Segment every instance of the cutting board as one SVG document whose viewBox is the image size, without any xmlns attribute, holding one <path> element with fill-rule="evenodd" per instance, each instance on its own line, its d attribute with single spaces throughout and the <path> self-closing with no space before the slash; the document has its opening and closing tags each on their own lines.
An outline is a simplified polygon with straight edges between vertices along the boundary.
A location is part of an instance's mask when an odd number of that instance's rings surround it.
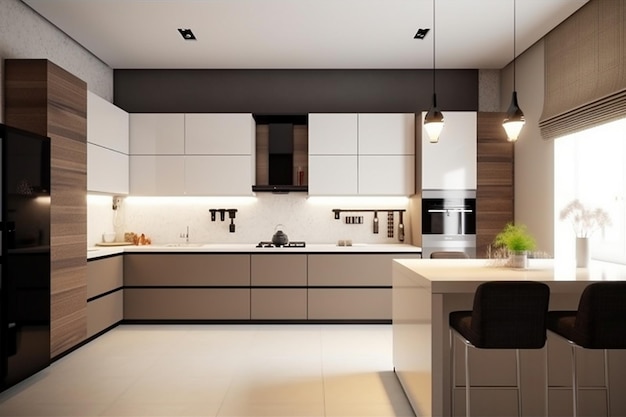
<svg viewBox="0 0 626 417">
<path fill-rule="evenodd" d="M 134 244 L 131 242 L 100 242 L 95 244 L 97 246 L 107 247 L 122 246 L 129 246 Z"/>
</svg>

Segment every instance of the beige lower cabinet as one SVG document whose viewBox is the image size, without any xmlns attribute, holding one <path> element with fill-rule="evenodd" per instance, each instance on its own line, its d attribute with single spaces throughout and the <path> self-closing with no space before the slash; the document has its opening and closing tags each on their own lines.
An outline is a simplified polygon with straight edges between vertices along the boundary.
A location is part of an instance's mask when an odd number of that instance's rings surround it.
<svg viewBox="0 0 626 417">
<path fill-rule="evenodd" d="M 118 256 L 92 260 L 87 263 L 87 338 L 91 337 L 100 332 L 120 322 L 123 318 L 123 256 Z"/>
<path fill-rule="evenodd" d="M 251 260 L 251 320 L 307 320 L 307 254 L 263 254 L 259 255 L 253 254 Z"/>
<path fill-rule="evenodd" d="M 124 294 L 124 319 L 129 320 L 250 320 L 250 254 L 163 254 L 151 253 L 149 254 L 126 254 L 124 266 L 125 289 Z"/>
<path fill-rule="evenodd" d="M 308 259 L 308 320 L 325 320 L 329 319 L 344 320 L 391 320 L 392 312 L 391 300 L 392 266 L 392 260 L 399 258 L 419 258 L 420 254 L 309 254 Z"/>
</svg>

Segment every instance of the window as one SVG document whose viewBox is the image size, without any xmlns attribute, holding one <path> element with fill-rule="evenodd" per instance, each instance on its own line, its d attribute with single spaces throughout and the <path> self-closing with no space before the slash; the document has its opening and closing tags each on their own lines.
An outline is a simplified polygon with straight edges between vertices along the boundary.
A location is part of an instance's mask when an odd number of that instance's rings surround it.
<svg viewBox="0 0 626 417">
<path fill-rule="evenodd" d="M 617 121 L 559 138 L 555 142 L 554 156 L 555 184 L 555 256 L 560 259 L 575 258 L 575 236 L 570 222 L 559 220 L 560 210 L 576 197 L 588 208 L 600 207 L 609 213 L 612 224 L 603 231 L 597 231 L 590 237 L 591 259 L 608 261 L 626 264 L 626 206 L 625 202 L 626 190 L 626 118 Z"/>
</svg>

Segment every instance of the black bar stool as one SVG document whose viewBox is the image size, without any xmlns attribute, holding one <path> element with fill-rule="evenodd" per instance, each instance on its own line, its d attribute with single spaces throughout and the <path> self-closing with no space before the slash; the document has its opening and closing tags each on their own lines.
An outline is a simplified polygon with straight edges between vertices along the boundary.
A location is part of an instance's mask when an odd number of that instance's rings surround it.
<svg viewBox="0 0 626 417">
<path fill-rule="evenodd" d="M 452 335 L 454 334 L 462 340 L 465 345 L 465 364 L 466 416 L 470 417 L 470 385 L 468 352 L 470 347 L 482 349 L 516 349 L 516 372 L 518 396 L 518 415 L 521 416 L 522 406 L 519 349 L 540 349 L 544 347 L 546 339 L 546 321 L 550 292 L 549 287 L 543 283 L 527 281 L 493 281 L 480 284 L 476 290 L 472 311 L 455 311 L 450 313 L 449 322 L 451 331 L 450 346 L 452 361 L 451 399 L 452 415 L 454 415 L 454 400 L 453 396 L 455 376 L 454 371 L 455 366 Z M 546 392 L 547 390 L 547 368 L 546 370 Z"/>
<path fill-rule="evenodd" d="M 578 413 L 578 386 L 576 360 L 576 348 L 604 349 L 604 387 L 602 387 L 606 392 L 606 403 L 607 415 L 610 416 L 610 395 L 608 369 L 608 349 L 626 349 L 626 282 L 596 282 L 587 286 L 581 295 L 577 311 L 549 311 L 547 319 L 547 328 L 562 338 L 571 346 L 573 415 L 575 417 Z"/>
</svg>

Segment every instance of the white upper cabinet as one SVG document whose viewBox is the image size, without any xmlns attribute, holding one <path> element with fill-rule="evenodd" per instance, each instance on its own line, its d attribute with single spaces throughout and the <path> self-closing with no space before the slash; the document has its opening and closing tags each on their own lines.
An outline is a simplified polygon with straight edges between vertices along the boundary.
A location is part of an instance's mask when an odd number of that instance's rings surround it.
<svg viewBox="0 0 626 417">
<path fill-rule="evenodd" d="M 132 195 L 153 196 L 181 196 L 185 195 L 185 156 L 153 155 L 130 155 L 130 191 Z"/>
<path fill-rule="evenodd" d="M 445 111 L 444 116 L 444 126 L 438 143 L 429 143 L 426 131 L 422 129 L 422 189 L 443 190 L 476 189 L 477 183 L 477 112 L 457 112 Z"/>
<path fill-rule="evenodd" d="M 185 114 L 185 153 L 203 155 L 252 155 L 255 144 L 255 123 L 251 113 L 228 114 L 224 113 L 217 114 Z"/>
<path fill-rule="evenodd" d="M 358 151 L 358 115 L 354 113 L 328 114 L 309 114 L 308 125 L 309 155 L 356 155 Z"/>
<path fill-rule="evenodd" d="M 358 153 L 361 155 L 414 155 L 415 151 L 415 114 L 383 113 L 384 114 L 371 113 L 363 113 L 358 115 Z"/>
<path fill-rule="evenodd" d="M 130 155 L 183 155 L 185 151 L 185 119 L 184 114 L 178 114 L 170 113 L 164 114 L 152 113 L 148 114 L 138 113 L 134 113 L 130 115 Z"/>
<path fill-rule="evenodd" d="M 128 113 L 109 102 L 88 91 L 87 101 L 87 191 L 94 192 L 116 194 L 129 194 L 129 117 Z"/>
<path fill-rule="evenodd" d="M 335 195 L 408 196 L 415 193 L 415 114 L 364 114 L 309 114 L 309 195 Z"/>
<path fill-rule="evenodd" d="M 254 169 L 249 155 L 212 155 L 206 156 L 202 155 L 192 156 L 185 156 L 185 195 L 196 196 L 239 196 L 252 195 L 252 186 Z"/>
<path fill-rule="evenodd" d="M 358 191 L 359 195 L 384 196 L 409 196 L 415 193 L 415 155 L 359 155 L 358 172 Z"/>
<path fill-rule="evenodd" d="M 139 195 L 202 196 L 233 196 L 252 195 L 255 167 L 255 143 L 256 129 L 254 120 L 251 114 L 131 114 L 131 152 L 130 167 L 131 193 Z"/>
<path fill-rule="evenodd" d="M 358 194 L 358 157 L 355 155 L 309 155 L 309 176 L 308 193 L 312 196 L 346 196 Z"/>
<path fill-rule="evenodd" d="M 129 114 L 125 111 L 89 91 L 88 90 L 87 103 L 87 110 L 88 114 L 87 121 L 87 141 L 100 146 L 126 154 L 129 154 Z"/>
</svg>

